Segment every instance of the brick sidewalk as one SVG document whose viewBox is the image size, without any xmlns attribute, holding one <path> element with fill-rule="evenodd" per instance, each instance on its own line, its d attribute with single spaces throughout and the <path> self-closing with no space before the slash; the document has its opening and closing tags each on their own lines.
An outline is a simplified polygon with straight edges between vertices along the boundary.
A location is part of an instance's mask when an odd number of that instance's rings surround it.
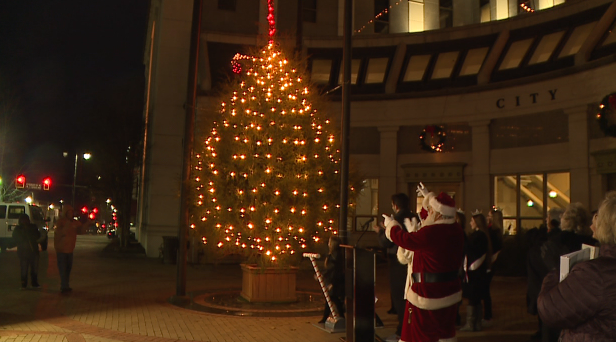
<svg viewBox="0 0 616 342">
<path fill-rule="evenodd" d="M 100 252 L 109 241 L 103 236 L 79 236 L 75 253 L 71 280 L 72 294 L 59 294 L 59 278 L 53 246 L 41 253 L 39 279 L 42 289 L 20 291 L 18 260 L 14 249 L 0 254 L 0 342 L 44 342 L 48 341 L 67 342 L 108 342 L 121 341 L 168 342 L 178 340 L 191 340 L 208 342 L 239 341 L 285 341 L 339 341 L 345 334 L 329 334 L 313 326 L 321 317 L 286 317 L 282 318 L 244 317 L 211 314 L 182 309 L 165 302 L 175 291 L 176 266 L 162 265 L 159 260 L 135 257 L 127 258 L 103 257 Z M 459 341 L 526 341 L 536 327 L 536 318 L 525 313 L 525 280 L 518 278 L 497 278 L 493 282 L 493 293 L 495 325 L 481 333 L 459 333 Z M 241 273 L 238 265 L 202 265 L 188 268 L 187 292 L 241 286 Z M 385 324 L 385 328 L 376 331 L 381 338 L 392 334 L 395 329 L 395 317 L 386 313 L 389 308 L 388 283 L 377 284 L 377 295 L 380 299 L 375 308 Z M 313 281 L 302 281 L 302 288 L 318 291 L 318 284 Z M 377 279 L 388 279 L 385 266 L 377 269 Z"/>
</svg>

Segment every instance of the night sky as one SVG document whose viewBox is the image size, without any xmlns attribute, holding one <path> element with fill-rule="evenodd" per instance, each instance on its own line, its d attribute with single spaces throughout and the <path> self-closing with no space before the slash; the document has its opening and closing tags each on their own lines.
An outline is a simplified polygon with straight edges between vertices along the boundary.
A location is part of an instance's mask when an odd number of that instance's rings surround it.
<svg viewBox="0 0 616 342">
<path fill-rule="evenodd" d="M 109 133 L 122 123 L 114 121 L 116 117 L 124 115 L 142 116 L 144 74 L 143 53 L 148 14 L 149 0 L 107 0 L 103 1 L 65 0 L 48 1 L 20 0 L 0 0 L 0 94 L 15 109 L 10 125 L 1 127 L 8 130 L 4 163 L 3 178 L 12 178 L 14 172 L 23 172 L 32 178 L 51 175 L 57 183 L 72 183 L 72 166 L 75 159 L 62 157 L 62 151 L 68 151 L 74 156 L 76 150 L 87 150 L 108 140 L 113 140 L 114 135 Z"/>
</svg>

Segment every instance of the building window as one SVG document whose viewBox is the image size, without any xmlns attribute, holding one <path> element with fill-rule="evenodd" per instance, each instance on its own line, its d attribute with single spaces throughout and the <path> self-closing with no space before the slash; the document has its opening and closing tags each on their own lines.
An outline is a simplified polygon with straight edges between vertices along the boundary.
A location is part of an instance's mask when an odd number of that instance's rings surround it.
<svg viewBox="0 0 616 342">
<path fill-rule="evenodd" d="M 332 60 L 326 59 L 316 59 L 312 61 L 311 79 L 314 83 L 321 84 L 328 84 L 330 80 L 330 76 L 332 65 Z"/>
<path fill-rule="evenodd" d="M 357 80 L 359 72 L 361 61 L 360 59 L 353 59 L 351 62 L 351 84 L 357 84 Z M 343 73 L 344 71 L 342 63 L 341 63 L 340 67 L 340 71 L 339 75 L 338 84 L 342 84 L 343 80 Z"/>
<path fill-rule="evenodd" d="M 351 231 L 370 231 L 375 222 L 380 219 L 378 200 L 378 179 L 376 178 L 362 180 L 362 187 L 359 191 L 359 194 L 356 200 L 356 204 L 352 222 L 353 226 Z"/>
<path fill-rule="evenodd" d="M 383 83 L 385 78 L 385 74 L 387 69 L 389 58 L 373 58 L 369 59 L 367 71 L 366 79 L 365 83 Z"/>
<path fill-rule="evenodd" d="M 237 6 L 236 0 L 218 0 L 218 9 L 221 10 L 236 11 L 236 4 Z"/>
<path fill-rule="evenodd" d="M 453 27 L 453 0 L 439 0 L 439 5 L 440 11 L 439 13 L 440 25 L 440 29 Z"/>
<path fill-rule="evenodd" d="M 528 38 L 530 39 L 521 40 L 513 42 L 510 46 L 498 70 L 510 69 L 519 67 L 528 50 L 533 42 L 534 38 Z"/>
<path fill-rule="evenodd" d="M 576 27 L 569 37 L 560 54 L 559 53 L 559 58 L 570 56 L 576 54 L 579 50 L 590 34 L 590 33 L 597 23 L 598 22 L 593 22 Z"/>
<path fill-rule="evenodd" d="M 554 33 L 543 36 L 528 63 L 530 65 L 546 62 L 550 59 L 555 49 L 560 42 L 565 32 L 563 31 Z"/>
<path fill-rule="evenodd" d="M 437 79 L 450 78 L 458 57 L 459 51 L 454 51 L 452 52 L 445 52 L 439 54 L 432 74 L 432 79 Z"/>
<path fill-rule="evenodd" d="M 404 82 L 415 81 L 419 81 L 423 80 L 426 70 L 431 58 L 431 55 L 415 55 L 410 57 L 403 80 Z"/>
<path fill-rule="evenodd" d="M 467 52 L 465 59 L 460 71 L 460 76 L 474 75 L 478 73 L 486 57 L 490 47 L 484 47 L 482 48 L 472 49 Z"/>
<path fill-rule="evenodd" d="M 560 173 L 522 174 L 494 176 L 494 205 L 502 210 L 504 221 L 504 233 L 513 235 L 521 232 L 519 228 L 526 230 L 538 227 L 544 223 L 548 211 L 552 208 L 565 208 L 570 202 L 570 175 L 567 171 Z"/>
<path fill-rule="evenodd" d="M 375 33 L 389 33 L 389 0 L 375 0 L 374 5 L 374 17 L 375 15 L 374 23 L 374 27 Z"/>
<path fill-rule="evenodd" d="M 304 22 L 315 23 L 317 22 L 317 0 L 303 0 L 301 1 L 302 5 L 302 17 Z"/>
</svg>

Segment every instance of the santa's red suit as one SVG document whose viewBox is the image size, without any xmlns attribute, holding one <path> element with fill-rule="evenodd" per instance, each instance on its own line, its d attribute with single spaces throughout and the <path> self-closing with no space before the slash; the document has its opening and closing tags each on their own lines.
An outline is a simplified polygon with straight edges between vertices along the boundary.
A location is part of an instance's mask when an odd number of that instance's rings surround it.
<svg viewBox="0 0 616 342">
<path fill-rule="evenodd" d="M 421 342 L 454 341 L 456 332 L 455 325 L 457 310 L 457 305 L 462 299 L 461 283 L 458 273 L 463 261 L 464 231 L 455 221 L 455 202 L 446 194 L 442 193 L 436 198 L 433 193 L 426 193 L 424 199 L 424 207 L 428 207 L 442 215 L 433 214 L 426 218 L 422 223 L 421 229 L 413 232 L 408 232 L 403 225 L 390 218 L 385 220 L 386 230 L 386 236 L 393 242 L 406 250 L 413 251 L 412 264 L 412 280 L 408 282 L 410 286 L 406 290 L 407 305 L 400 342 Z"/>
</svg>

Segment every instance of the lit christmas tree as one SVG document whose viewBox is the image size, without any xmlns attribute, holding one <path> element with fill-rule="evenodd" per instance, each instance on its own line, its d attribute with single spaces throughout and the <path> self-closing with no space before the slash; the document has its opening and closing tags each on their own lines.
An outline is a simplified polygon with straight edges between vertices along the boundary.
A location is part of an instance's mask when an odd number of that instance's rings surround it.
<svg viewBox="0 0 616 342">
<path fill-rule="evenodd" d="M 272 41 L 254 57 L 238 56 L 234 59 L 234 71 L 240 74 L 232 82 L 228 92 L 222 95 L 220 107 L 220 119 L 215 122 L 196 161 L 197 205 L 200 220 L 193 227 L 204 243 L 211 247 L 215 245 L 222 254 L 241 253 L 254 257 L 251 261 L 264 265 L 278 265 L 300 256 L 304 251 L 313 250 L 314 244 L 327 242 L 329 235 L 336 234 L 339 211 L 339 150 L 331 122 L 312 106 L 319 101 L 319 95 L 313 92 L 299 64 L 287 59 Z"/>
</svg>

